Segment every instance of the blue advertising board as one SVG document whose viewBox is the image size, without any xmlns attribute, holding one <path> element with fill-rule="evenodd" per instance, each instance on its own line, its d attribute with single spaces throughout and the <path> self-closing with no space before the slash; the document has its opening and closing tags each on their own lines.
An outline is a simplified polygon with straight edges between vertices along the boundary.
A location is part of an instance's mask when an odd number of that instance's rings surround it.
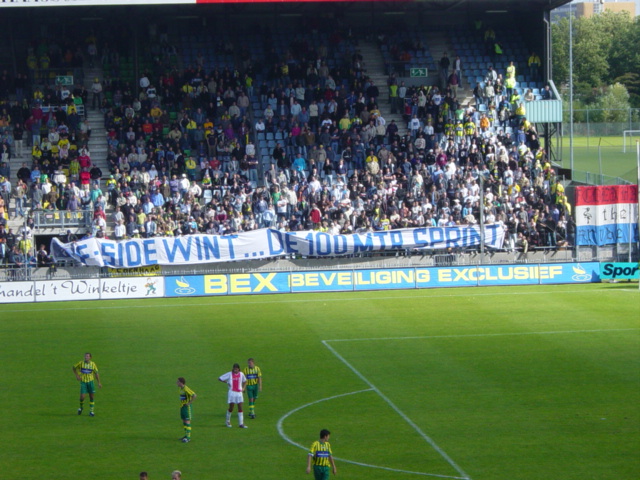
<svg viewBox="0 0 640 480">
<path fill-rule="evenodd" d="M 592 283 L 600 281 L 600 264 L 595 262 L 582 263 L 496 265 L 375 269 L 345 271 L 341 270 L 229 274 L 182 276 L 170 276 L 165 278 L 165 296 L 170 297 L 261 294 L 383 290 L 402 289 L 482 286 L 553 284 Z"/>
</svg>

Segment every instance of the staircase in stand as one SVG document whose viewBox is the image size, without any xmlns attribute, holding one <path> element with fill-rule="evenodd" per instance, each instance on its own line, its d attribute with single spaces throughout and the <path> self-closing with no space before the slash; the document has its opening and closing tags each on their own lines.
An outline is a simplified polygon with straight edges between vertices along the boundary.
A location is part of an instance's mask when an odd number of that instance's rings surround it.
<svg viewBox="0 0 640 480">
<path fill-rule="evenodd" d="M 90 92 L 87 104 L 85 107 L 85 119 L 88 123 L 91 129 L 91 135 L 88 144 L 92 163 L 102 169 L 103 179 L 100 185 L 104 192 L 104 182 L 110 173 L 107 159 L 108 147 L 103 113 L 97 108 L 95 110 L 91 108 L 92 95 Z M 84 70 L 85 76 L 84 85 L 87 90 L 90 91 L 95 78 L 99 78 L 104 86 L 102 69 L 98 67 L 91 68 L 86 66 Z"/>
<path fill-rule="evenodd" d="M 445 51 L 447 53 L 451 63 L 449 70 L 450 73 L 455 67 L 456 52 L 446 33 L 442 31 L 434 30 L 426 34 L 429 49 L 437 66 Z M 468 106 L 473 99 L 472 91 L 474 86 L 469 85 L 463 73 L 458 90 L 458 100 L 461 105 Z M 440 86 L 440 79 L 438 67 L 436 72 L 429 72 L 429 75 L 435 84 Z"/>
<path fill-rule="evenodd" d="M 372 41 L 361 41 L 359 44 L 359 49 L 362 56 L 367 75 L 379 89 L 379 96 L 377 100 L 377 104 L 382 116 L 386 121 L 387 126 L 393 119 L 398 126 L 398 132 L 401 136 L 407 134 L 407 126 L 400 111 L 395 114 L 391 114 L 391 105 L 389 99 L 389 89 L 387 85 L 387 76 L 385 70 L 383 57 L 377 44 Z"/>
</svg>

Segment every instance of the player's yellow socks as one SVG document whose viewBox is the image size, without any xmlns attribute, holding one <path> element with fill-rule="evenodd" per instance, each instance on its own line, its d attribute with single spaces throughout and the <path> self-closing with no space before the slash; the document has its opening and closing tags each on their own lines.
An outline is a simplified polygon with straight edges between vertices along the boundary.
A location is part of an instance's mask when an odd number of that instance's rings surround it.
<svg viewBox="0 0 640 480">
<path fill-rule="evenodd" d="M 249 406 L 249 413 L 250 415 L 254 415 L 255 413 L 255 405 L 253 401 L 250 401 Z"/>
<path fill-rule="evenodd" d="M 94 411 L 95 403 L 94 401 L 90 401 L 89 405 L 90 407 L 90 411 L 92 412 Z"/>
<path fill-rule="evenodd" d="M 190 438 L 191 434 L 191 428 L 190 424 L 188 424 L 184 423 L 184 427 L 185 435 L 186 438 Z"/>
</svg>

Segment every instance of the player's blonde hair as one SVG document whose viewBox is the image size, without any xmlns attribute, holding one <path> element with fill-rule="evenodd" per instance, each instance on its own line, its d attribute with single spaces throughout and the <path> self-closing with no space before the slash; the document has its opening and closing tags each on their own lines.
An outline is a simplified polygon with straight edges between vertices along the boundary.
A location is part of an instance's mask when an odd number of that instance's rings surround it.
<svg viewBox="0 0 640 480">
<path fill-rule="evenodd" d="M 177 470 L 176 470 L 174 471 L 173 471 L 171 475 L 172 475 L 172 480 L 179 480 L 181 477 L 181 471 Z"/>
</svg>

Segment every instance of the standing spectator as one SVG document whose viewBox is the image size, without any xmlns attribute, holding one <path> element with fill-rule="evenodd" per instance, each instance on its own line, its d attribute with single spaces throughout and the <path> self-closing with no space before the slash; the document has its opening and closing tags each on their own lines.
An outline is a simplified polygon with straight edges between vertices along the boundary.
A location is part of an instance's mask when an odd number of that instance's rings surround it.
<svg viewBox="0 0 640 480">
<path fill-rule="evenodd" d="M 94 78 L 94 82 L 91 87 L 92 99 L 92 108 L 94 110 L 102 105 L 102 97 L 103 87 L 98 77 Z"/>
<path fill-rule="evenodd" d="M 538 81 L 540 78 L 540 71 L 541 61 L 539 56 L 535 52 L 531 52 L 527 62 L 529 69 L 529 73 L 532 81 Z"/>
<path fill-rule="evenodd" d="M 454 73 L 457 75 L 458 79 L 458 84 L 461 84 L 462 80 L 462 73 L 461 60 L 459 56 L 456 56 L 456 58 L 454 61 Z"/>
<path fill-rule="evenodd" d="M 458 75 L 454 72 L 452 72 L 448 79 L 448 85 L 451 90 L 451 95 L 453 99 L 457 98 L 457 92 L 459 84 L 459 79 Z"/>
<path fill-rule="evenodd" d="M 21 179 L 19 179 L 14 190 L 13 195 L 15 199 L 15 210 L 14 219 L 19 215 L 24 218 L 25 214 L 25 209 L 24 211 L 25 204 L 27 187 Z"/>
<path fill-rule="evenodd" d="M 447 81 L 449 74 L 448 72 L 450 64 L 450 60 L 448 56 L 447 52 L 444 52 L 443 57 L 439 60 L 440 74 L 440 83 L 443 89 L 447 88 L 446 87 Z"/>
<path fill-rule="evenodd" d="M 0 230 L 0 266 L 6 267 L 6 266 L 8 262 L 9 254 L 9 250 L 7 249 L 6 242 L 5 238 L 1 234 L 4 233 L 4 229 L 2 227 Z"/>
<path fill-rule="evenodd" d="M 378 88 L 374 83 L 372 79 L 369 86 L 366 91 L 368 99 L 370 99 L 371 102 L 375 103 L 377 102 L 377 98 L 379 95 L 379 90 Z"/>
<path fill-rule="evenodd" d="M 410 122 L 410 130 L 412 139 L 416 138 L 421 126 L 420 120 L 418 119 L 417 115 L 413 115 L 413 117 Z"/>
<path fill-rule="evenodd" d="M 24 131 L 24 129 L 20 123 L 16 123 L 13 130 L 14 148 L 14 155 L 17 157 L 22 157 Z"/>
</svg>

